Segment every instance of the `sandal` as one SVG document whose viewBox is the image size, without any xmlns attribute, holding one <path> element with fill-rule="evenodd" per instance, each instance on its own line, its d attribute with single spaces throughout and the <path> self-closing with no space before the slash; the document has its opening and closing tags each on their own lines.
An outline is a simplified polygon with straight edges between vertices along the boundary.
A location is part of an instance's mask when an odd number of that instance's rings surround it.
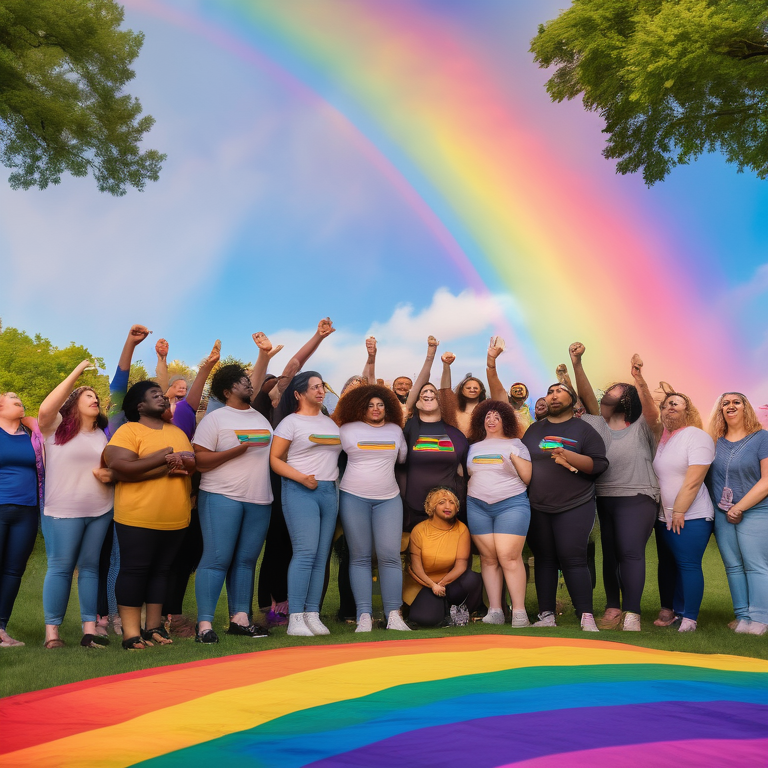
<svg viewBox="0 0 768 768">
<path fill-rule="evenodd" d="M 132 638 L 124 639 L 121 644 L 123 649 L 128 651 L 137 650 L 143 650 L 153 645 L 152 643 L 145 640 L 138 636 Z"/>
<path fill-rule="evenodd" d="M 142 630 L 141 635 L 144 641 L 152 641 L 162 645 L 172 644 L 172 640 L 165 627 L 161 625 L 155 628 Z"/>
<path fill-rule="evenodd" d="M 655 626 L 662 627 L 666 627 L 670 626 L 679 620 L 679 617 L 670 609 L 662 608 L 659 613 L 657 619 L 653 622 Z"/>
<path fill-rule="evenodd" d="M 45 641 L 44 646 L 47 649 L 54 649 L 66 647 L 64 641 L 59 638 L 53 638 Z"/>
<path fill-rule="evenodd" d="M 101 635 L 88 634 L 84 634 L 80 642 L 80 646 L 82 647 L 94 649 L 102 649 L 110 643 L 107 638 Z"/>
</svg>

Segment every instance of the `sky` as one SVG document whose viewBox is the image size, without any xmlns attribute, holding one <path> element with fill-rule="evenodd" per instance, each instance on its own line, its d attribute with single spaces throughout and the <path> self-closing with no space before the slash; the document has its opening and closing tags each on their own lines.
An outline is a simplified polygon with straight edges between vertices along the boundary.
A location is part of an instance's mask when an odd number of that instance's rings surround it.
<svg viewBox="0 0 768 768">
<path fill-rule="evenodd" d="M 135 356 L 152 369 L 154 339 L 168 338 L 171 356 L 195 364 L 220 337 L 224 354 L 254 360 L 253 332 L 262 331 L 286 349 L 272 363 L 278 369 L 328 315 L 338 330 L 321 347 L 310 364 L 335 386 L 363 368 L 366 335 L 376 335 L 380 350 L 377 374 L 387 380 L 419 371 L 430 333 L 457 356 L 453 378 L 482 373 L 489 336 L 502 335 L 508 345 L 498 364 L 503 382 L 526 381 L 534 394 L 542 393 L 573 340 L 586 343 L 585 365 L 595 387 L 627 378 L 631 354 L 641 353 L 651 384 L 663 379 L 694 396 L 703 411 L 724 388 L 744 390 L 754 400 L 768 403 L 768 301 L 768 185 L 711 155 L 675 171 L 649 190 L 639 176 L 620 176 L 600 154 L 605 143 L 600 116 L 585 112 L 579 101 L 552 105 L 544 88 L 548 73 L 538 68 L 528 50 L 538 25 L 557 15 L 564 2 L 545 0 L 296 0 L 290 4 L 261 0 L 127 0 L 125 26 L 146 34 L 129 90 L 157 121 L 144 143 L 169 155 L 158 182 L 118 199 L 98 192 L 94 180 L 66 177 L 48 190 L 13 191 L 0 184 L 0 257 L 4 265 L 0 309 L 3 324 L 46 336 L 57 345 L 83 344 L 113 368 L 130 324 L 143 323 L 154 331 Z"/>
</svg>

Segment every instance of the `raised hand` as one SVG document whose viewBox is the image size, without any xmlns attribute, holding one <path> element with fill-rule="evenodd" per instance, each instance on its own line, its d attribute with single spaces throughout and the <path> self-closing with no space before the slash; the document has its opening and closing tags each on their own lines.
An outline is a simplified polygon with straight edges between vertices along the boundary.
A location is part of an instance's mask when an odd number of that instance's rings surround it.
<svg viewBox="0 0 768 768">
<path fill-rule="evenodd" d="M 567 364 L 559 364 L 556 368 L 556 377 L 558 381 L 562 384 L 567 383 L 568 375 Z"/>
<path fill-rule="evenodd" d="M 166 359 L 169 351 L 169 346 L 168 342 L 163 338 L 159 338 L 155 346 L 155 350 L 158 358 L 162 359 Z"/>
<path fill-rule="evenodd" d="M 495 360 L 505 349 L 505 342 L 501 337 L 497 336 L 491 337 L 489 346 L 487 353 L 488 358 Z"/>
<path fill-rule="evenodd" d="M 144 341 L 151 332 L 147 327 L 139 324 L 134 324 L 131 328 L 128 335 L 128 340 L 134 347 Z"/>
<path fill-rule="evenodd" d="M 377 343 L 375 337 L 371 336 L 365 340 L 365 343 L 367 352 L 370 357 L 375 357 L 377 353 Z"/>
<path fill-rule="evenodd" d="M 631 374 L 634 379 L 643 379 L 642 372 L 643 362 L 639 355 L 636 353 L 632 355 L 631 364 Z"/>
<path fill-rule="evenodd" d="M 580 364 L 582 357 L 585 352 L 585 346 L 580 342 L 575 342 L 570 345 L 569 350 L 569 354 L 571 358 L 572 363 L 576 365 Z"/>
<path fill-rule="evenodd" d="M 440 342 L 435 336 L 430 335 L 428 338 L 428 348 L 434 351 L 438 347 Z"/>
<path fill-rule="evenodd" d="M 455 354 L 450 352 L 446 352 L 441 356 L 441 361 L 448 366 L 452 365 L 456 358 Z"/>
<path fill-rule="evenodd" d="M 221 341 L 217 339 L 214 344 L 210 354 L 207 357 L 204 364 L 213 366 L 220 360 L 221 346 Z"/>
<path fill-rule="evenodd" d="M 321 338 L 325 338 L 337 330 L 333 326 L 332 320 L 328 317 L 327 317 L 318 322 L 317 333 Z"/>
</svg>

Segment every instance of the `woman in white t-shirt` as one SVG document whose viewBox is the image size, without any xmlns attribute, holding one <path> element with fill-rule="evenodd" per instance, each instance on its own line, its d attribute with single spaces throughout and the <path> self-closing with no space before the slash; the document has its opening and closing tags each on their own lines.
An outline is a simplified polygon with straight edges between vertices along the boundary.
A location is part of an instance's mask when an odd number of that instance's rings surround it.
<svg viewBox="0 0 768 768">
<path fill-rule="evenodd" d="M 213 378 L 210 392 L 225 405 L 205 416 L 197 427 L 193 444 L 198 468 L 202 474 L 198 503 L 203 542 L 203 554 L 196 572 L 195 589 L 198 612 L 197 642 L 207 643 L 219 642 L 212 623 L 219 596 L 226 579 L 231 617 L 227 634 L 257 638 L 266 637 L 268 632 L 250 621 L 256 564 L 267 534 L 273 498 L 269 473 L 269 453 L 273 430 L 266 418 L 250 406 L 253 395 L 253 384 L 243 366 L 234 364 L 221 367 Z"/>
<path fill-rule="evenodd" d="M 372 628 L 372 580 L 371 569 L 372 551 L 376 552 L 383 604 L 388 629 L 410 631 L 399 612 L 402 602 L 402 570 L 400 551 L 403 514 L 402 503 L 395 475 L 395 464 L 405 462 L 407 447 L 402 429 L 403 413 L 399 401 L 392 391 L 382 386 L 366 385 L 347 392 L 340 399 L 334 413 L 334 419 L 339 426 L 342 446 L 348 460 L 340 485 L 340 515 L 350 554 L 349 576 L 356 605 L 357 632 L 369 632 Z"/>
<path fill-rule="evenodd" d="M 296 375 L 283 393 L 278 411 L 287 414 L 275 428 L 270 457 L 271 469 L 282 478 L 282 503 L 293 551 L 288 571 L 289 635 L 306 636 L 329 634 L 329 630 L 320 620 L 319 613 L 326 566 L 338 514 L 338 460 L 341 449 L 340 431 L 337 425 L 321 411 L 325 390 L 321 375 L 313 370 Z"/>
<path fill-rule="evenodd" d="M 45 648 L 53 649 L 65 646 L 58 632 L 66 611 L 75 566 L 78 570 L 78 591 L 83 633 L 82 646 L 94 649 L 108 643 L 96 630 L 99 560 L 102 546 L 113 515 L 113 486 L 103 484 L 98 478 L 101 456 L 108 440 L 104 431 L 107 426 L 107 418 L 101 411 L 98 395 L 92 387 L 82 386 L 74 389 L 77 380 L 92 364 L 86 359 L 50 393 L 41 404 L 38 417 L 39 426 L 45 438 L 46 462 L 45 500 L 41 519 L 48 564 L 43 587 L 43 602 L 46 630 Z"/>
<path fill-rule="evenodd" d="M 532 470 L 529 451 L 519 438 L 521 433 L 514 410 L 508 403 L 486 399 L 474 409 L 470 424 L 470 445 L 467 462 L 469 476 L 467 502 L 468 527 L 481 556 L 481 570 L 490 608 L 483 622 L 493 624 L 504 624 L 502 604 L 503 583 L 506 582 L 512 603 L 512 627 L 527 627 L 529 623 L 525 608 L 526 578 L 522 555 L 531 515 L 527 492 Z"/>
<path fill-rule="evenodd" d="M 655 623 L 660 626 L 668 626 L 680 620 L 679 632 L 695 631 L 704 589 L 702 559 L 714 527 L 714 509 L 709 495 L 703 483 L 716 454 L 712 438 L 701 429 L 701 418 L 688 397 L 678 392 L 666 395 L 660 406 L 663 431 L 653 464 L 660 486 L 662 506 L 656 526 L 656 536 L 658 555 L 658 578 L 661 603 L 661 611 Z"/>
</svg>

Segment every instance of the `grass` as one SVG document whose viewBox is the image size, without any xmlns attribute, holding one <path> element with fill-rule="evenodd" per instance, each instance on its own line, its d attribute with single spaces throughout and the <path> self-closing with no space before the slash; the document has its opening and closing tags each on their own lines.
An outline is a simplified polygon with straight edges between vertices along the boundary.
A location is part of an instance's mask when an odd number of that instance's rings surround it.
<svg viewBox="0 0 768 768">
<path fill-rule="evenodd" d="M 81 635 L 76 588 L 73 589 L 61 635 L 68 647 L 52 651 L 44 649 L 42 587 L 46 566 L 43 539 L 39 536 L 25 574 L 10 625 L 11 635 L 26 642 L 26 647 L 0 649 L 0 697 L 93 678 L 178 663 L 291 646 L 404 640 L 404 634 L 375 630 L 368 635 L 354 635 L 354 626 L 333 621 L 338 604 L 336 586 L 336 560 L 332 560 L 332 578 L 325 604 L 324 618 L 332 632 L 330 636 L 310 639 L 287 637 L 284 627 L 274 630 L 269 638 L 259 640 L 221 635 L 220 644 L 203 646 L 191 640 L 176 640 L 173 645 L 132 653 L 123 653 L 117 637 L 106 650 L 88 650 L 78 647 Z M 419 630 L 406 637 L 443 637 L 467 634 L 519 634 L 555 637 L 608 640 L 659 649 L 701 653 L 719 653 L 768 658 L 768 645 L 763 637 L 733 634 L 726 625 L 734 616 L 722 562 L 713 538 L 704 557 L 706 589 L 697 632 L 680 634 L 673 628 L 657 628 L 651 623 L 658 610 L 655 545 L 652 538 L 647 550 L 648 574 L 643 603 L 643 631 L 639 633 L 605 632 L 595 635 L 582 633 L 565 591 L 561 591 L 566 606 L 556 629 L 529 629 L 513 630 L 508 626 L 495 626 L 476 623 L 464 628 Z M 218 605 L 214 627 L 223 631 L 228 625 L 226 600 L 223 596 Z M 595 611 L 599 614 L 605 602 L 600 575 L 600 548 L 598 543 L 598 583 L 595 593 Z M 195 616 L 194 588 L 191 582 L 185 603 L 185 613 Z M 536 613 L 535 590 L 529 583 L 527 599 L 528 612 L 532 617 Z"/>
</svg>

